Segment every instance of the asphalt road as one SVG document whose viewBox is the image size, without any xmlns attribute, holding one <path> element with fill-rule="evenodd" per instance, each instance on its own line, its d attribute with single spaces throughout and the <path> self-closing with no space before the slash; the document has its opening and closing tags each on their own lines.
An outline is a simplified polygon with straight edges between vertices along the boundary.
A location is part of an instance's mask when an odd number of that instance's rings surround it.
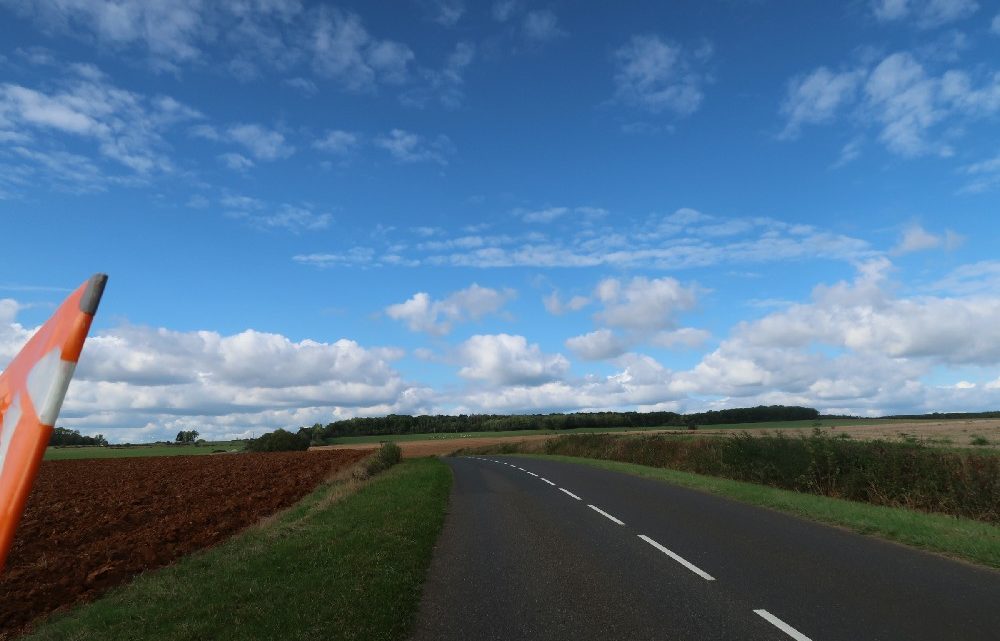
<svg viewBox="0 0 1000 641">
<path fill-rule="evenodd" d="M 449 511 L 425 586 L 414 640 L 565 640 L 614 639 L 783 641 L 1000 641 L 1000 573 L 778 513 L 663 483 L 574 464 L 512 456 L 445 459 L 455 474 Z"/>
</svg>

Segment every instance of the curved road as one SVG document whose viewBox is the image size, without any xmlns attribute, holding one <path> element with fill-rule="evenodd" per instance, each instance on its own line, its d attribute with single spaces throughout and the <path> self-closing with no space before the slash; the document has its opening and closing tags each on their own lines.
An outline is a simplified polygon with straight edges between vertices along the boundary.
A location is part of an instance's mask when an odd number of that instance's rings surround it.
<svg viewBox="0 0 1000 641">
<path fill-rule="evenodd" d="M 651 480 L 579 465 L 513 456 L 446 458 L 455 475 L 449 511 L 424 589 L 415 640 L 584 640 L 597 639 L 835 641 L 997 641 L 1000 637 L 1000 573 L 764 509 Z"/>
</svg>

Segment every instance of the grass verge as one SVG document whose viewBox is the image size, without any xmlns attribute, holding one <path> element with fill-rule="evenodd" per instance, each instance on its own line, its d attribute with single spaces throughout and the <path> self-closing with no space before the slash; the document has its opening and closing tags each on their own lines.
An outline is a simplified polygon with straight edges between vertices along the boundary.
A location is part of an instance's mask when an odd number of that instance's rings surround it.
<svg viewBox="0 0 1000 641">
<path fill-rule="evenodd" d="M 265 639 L 299 640 L 404 639 L 411 631 L 432 549 L 443 523 L 451 482 L 450 469 L 435 458 L 406 461 L 350 491 L 353 480 L 328 483 L 279 516 L 216 547 L 187 558 L 173 566 L 141 576 L 95 602 L 57 616 L 38 627 L 27 640 L 121 640 Z"/>
<path fill-rule="evenodd" d="M 207 442 L 200 445 L 151 445 L 73 446 L 47 447 L 43 460 L 66 460 L 169 456 L 192 455 L 209 455 L 214 453 L 243 451 L 245 443 L 238 441 Z"/>
<path fill-rule="evenodd" d="M 756 484 L 642 465 L 568 456 L 522 454 L 532 457 L 582 464 L 611 471 L 626 473 L 708 492 L 747 503 L 778 510 L 832 525 L 844 527 L 863 534 L 876 536 L 994 568 L 1000 568 L 1000 527 L 974 520 L 920 512 L 901 508 L 879 506 L 773 488 Z"/>
</svg>

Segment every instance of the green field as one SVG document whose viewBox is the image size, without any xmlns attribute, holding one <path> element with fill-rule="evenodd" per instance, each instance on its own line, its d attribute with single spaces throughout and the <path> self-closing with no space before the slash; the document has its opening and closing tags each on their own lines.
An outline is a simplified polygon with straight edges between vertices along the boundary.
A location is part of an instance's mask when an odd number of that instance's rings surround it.
<svg viewBox="0 0 1000 641">
<path fill-rule="evenodd" d="M 74 446 L 52 447 L 47 448 L 43 460 L 63 460 L 103 458 L 143 457 L 164 456 L 191 455 L 205 455 L 215 453 L 219 450 L 230 451 L 243 451 L 244 443 L 240 441 L 224 441 L 222 442 L 210 442 L 200 445 L 152 445 L 106 446 L 102 447 L 94 446 Z"/>
<path fill-rule="evenodd" d="M 778 510 L 822 522 L 847 528 L 863 534 L 873 535 L 991 567 L 1000 569 L 1000 527 L 974 520 L 892 507 L 879 506 L 827 497 L 800 493 L 756 484 L 667 469 L 613 461 L 553 455 L 519 454 L 527 456 L 570 462 L 662 481 L 708 492 L 747 503 Z"/>
<path fill-rule="evenodd" d="M 93 603 L 52 618 L 26 639 L 42 640 L 115 640 L 174 641 L 198 639 L 238 640 L 403 640 L 410 634 L 432 550 L 443 523 L 451 482 L 450 468 L 434 458 L 403 462 L 352 492 L 349 482 L 327 484 L 267 525 L 251 529 L 214 548 L 185 558 L 175 565 L 142 576 Z"/>
</svg>

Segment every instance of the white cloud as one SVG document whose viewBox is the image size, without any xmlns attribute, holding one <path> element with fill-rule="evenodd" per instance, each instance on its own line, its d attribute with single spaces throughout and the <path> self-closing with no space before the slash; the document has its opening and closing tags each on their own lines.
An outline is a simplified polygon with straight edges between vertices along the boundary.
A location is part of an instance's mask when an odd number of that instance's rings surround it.
<svg viewBox="0 0 1000 641">
<path fill-rule="evenodd" d="M 754 347 L 777 348 L 804 347 L 817 342 L 863 354 L 874 354 L 891 359 L 923 359 L 938 364 L 969 365 L 1000 364 L 1000 327 L 994 321 L 1000 309 L 1000 298 L 985 295 L 960 298 L 926 296 L 910 298 L 895 298 L 890 294 L 886 276 L 888 260 L 866 265 L 854 282 L 817 287 L 809 304 L 794 305 L 783 311 L 742 326 L 736 333 L 739 340 Z"/>
<path fill-rule="evenodd" d="M 1000 290 L 1000 261 L 985 260 L 975 263 L 962 265 L 956 268 L 929 287 L 929 291 L 936 292 L 951 296 L 965 295 L 964 296 L 989 294 Z"/>
<path fill-rule="evenodd" d="M 649 339 L 649 343 L 655 346 L 671 349 L 680 348 L 694 349 L 703 346 L 711 337 L 711 333 L 706 330 L 695 328 L 686 327 L 674 330 L 660 331 L 653 335 Z"/>
<path fill-rule="evenodd" d="M 326 229 L 334 219 L 330 213 L 316 212 L 312 206 L 307 204 L 295 205 L 286 203 L 274 205 L 255 198 L 237 194 L 228 194 L 219 199 L 219 204 L 225 208 L 227 216 L 247 223 L 262 230 L 281 229 L 295 233 Z"/>
<path fill-rule="evenodd" d="M 425 0 L 424 4 L 427 8 L 433 21 L 445 27 L 452 27 L 459 21 L 466 11 L 464 0 Z"/>
<path fill-rule="evenodd" d="M 838 109 L 853 101 L 858 86 L 864 75 L 857 71 L 834 72 L 825 67 L 820 67 L 809 74 L 793 78 L 789 83 L 786 97 L 780 110 L 787 119 L 786 125 L 779 138 L 794 138 L 799 134 L 802 124 L 813 124 L 831 121 Z"/>
<path fill-rule="evenodd" d="M 570 211 L 568 207 L 552 207 L 545 209 L 532 211 L 528 211 L 521 213 L 521 217 L 525 222 L 534 223 L 549 223 L 563 216 Z"/>
<path fill-rule="evenodd" d="M 1000 35 L 1000 12 L 992 19 L 990 30 L 994 35 Z"/>
<path fill-rule="evenodd" d="M 437 101 L 443 106 L 450 109 L 458 108 L 464 100 L 463 86 L 465 81 L 465 75 L 475 58 L 476 48 L 472 43 L 462 41 L 457 43 L 452 52 L 448 55 L 442 68 L 438 69 L 421 68 L 418 73 L 424 82 L 401 94 L 400 99 L 405 106 L 423 108 L 433 101 Z"/>
<path fill-rule="evenodd" d="M 243 196 L 230 195 L 221 199 L 220 204 L 227 208 L 227 215 L 232 218 L 245 221 L 252 226 L 265 230 L 278 229 L 296 233 L 306 231 L 314 231 L 328 228 L 333 219 L 331 213 L 315 212 L 312 207 L 299 205 L 283 204 L 273 206 L 256 199 Z"/>
<path fill-rule="evenodd" d="M 618 357 L 628 349 L 628 343 L 609 329 L 600 329 L 589 333 L 569 338 L 565 342 L 566 347 L 572 351 L 579 358 L 585 360 L 601 360 Z"/>
<path fill-rule="evenodd" d="M 558 206 L 534 210 L 529 210 L 520 208 L 513 210 L 513 214 L 521 218 L 524 222 L 545 224 L 553 222 L 571 213 L 576 214 L 575 221 L 593 221 L 609 214 L 606 209 L 591 206 L 571 207 Z"/>
<path fill-rule="evenodd" d="M 873 0 L 873 12 L 876 18 L 881 21 L 894 21 L 908 19 L 913 19 L 918 27 L 926 29 L 936 27 L 968 17 L 978 10 L 978 3 L 974 0 Z"/>
<path fill-rule="evenodd" d="M 186 203 L 187 207 L 195 209 L 204 209 L 210 206 L 211 203 L 209 199 L 203 195 L 199 194 L 195 194 L 190 197 Z"/>
<path fill-rule="evenodd" d="M 393 129 L 387 134 L 375 138 L 375 145 L 388 151 L 397 162 L 408 163 L 431 162 L 447 166 L 447 156 L 453 152 L 453 146 L 448 136 L 440 135 L 431 141 L 420 135 L 400 129 Z"/>
<path fill-rule="evenodd" d="M 298 90 L 304 95 L 308 97 L 312 97 L 318 93 L 318 88 L 315 82 L 309 79 L 301 77 L 295 77 L 284 80 L 284 84 Z"/>
<path fill-rule="evenodd" d="M 191 133 L 198 137 L 218 142 L 226 142 L 241 145 L 257 160 L 271 161 L 290 157 L 296 149 L 286 142 L 284 135 L 280 133 L 257 124 L 240 123 L 229 126 L 221 131 L 211 125 L 199 125 L 191 129 Z M 236 165 L 243 164 L 237 160 Z"/>
<path fill-rule="evenodd" d="M 879 128 L 878 139 L 893 153 L 907 157 L 935 154 L 945 156 L 954 154 L 948 139 L 960 136 L 962 125 L 973 120 L 988 117 L 1000 112 L 1000 72 L 985 73 L 977 70 L 976 75 L 957 69 L 947 70 L 938 75 L 929 72 L 913 53 L 903 51 L 889 54 L 872 66 L 852 71 L 834 73 L 823 67 L 792 80 L 782 110 L 786 123 L 780 137 L 787 139 L 797 137 L 803 125 L 836 122 L 838 118 L 849 117 L 856 126 Z"/>
<path fill-rule="evenodd" d="M 944 234 L 938 235 L 929 232 L 918 224 L 912 224 L 905 228 L 898 244 L 893 248 L 891 253 L 898 255 L 931 249 L 943 248 L 950 251 L 956 249 L 962 242 L 964 238 L 952 230 L 946 230 Z"/>
<path fill-rule="evenodd" d="M 979 162 L 970 164 L 965 166 L 960 169 L 961 172 L 973 178 L 962 188 L 962 192 L 967 193 L 981 193 L 986 192 L 1000 185 L 1000 153 L 995 156 Z"/>
<path fill-rule="evenodd" d="M 254 162 L 248 158 L 238 153 L 231 153 L 233 152 L 219 155 L 219 159 L 224 165 L 233 170 L 239 171 L 243 171 L 253 167 L 254 166 Z"/>
<path fill-rule="evenodd" d="M 439 335 L 449 334 L 455 324 L 478 320 L 485 316 L 499 312 L 507 302 L 515 296 L 514 291 L 509 289 L 499 290 L 480 286 L 474 283 L 470 287 L 455 292 L 440 300 L 434 300 L 426 292 L 418 292 L 405 302 L 391 305 L 385 309 L 386 315 L 395 320 L 405 322 L 410 330 Z"/>
<path fill-rule="evenodd" d="M 162 135 L 175 124 L 200 118 L 202 114 L 167 96 L 148 97 L 116 87 L 95 67 L 88 65 L 69 65 L 68 74 L 58 81 L 59 88 L 48 92 L 10 83 L 0 84 L 0 136 L 16 142 L 27 143 L 28 131 L 43 135 L 45 142 L 56 143 L 64 136 L 94 141 L 100 155 L 117 162 L 138 174 L 172 171 L 172 163 L 165 153 L 167 146 Z M 32 152 L 43 153 L 49 151 L 34 144 Z"/>
<path fill-rule="evenodd" d="M 607 377 L 589 377 L 573 380 L 555 380 L 533 385 L 523 384 L 483 390 L 467 390 L 460 394 L 456 411 L 465 412 L 493 412 L 534 410 L 539 411 L 596 411 L 612 409 L 637 409 L 641 411 L 663 410 L 678 411 L 683 408 L 684 394 L 672 391 L 669 387 L 674 374 L 651 358 L 640 354 L 624 354 L 615 360 L 621 370 Z"/>
<path fill-rule="evenodd" d="M 905 156 L 919 155 L 929 151 L 924 133 L 943 118 L 944 112 L 937 108 L 935 83 L 928 79 L 923 68 L 911 55 L 904 53 L 895 53 L 884 59 L 872 71 L 865 85 L 865 91 L 868 103 L 877 110 L 877 118 L 884 124 L 880 138 L 890 150 Z"/>
<path fill-rule="evenodd" d="M 822 258 L 834 260 L 856 261 L 876 254 L 866 241 L 806 225 L 791 224 L 764 217 L 726 218 L 684 209 L 668 215 L 656 215 L 644 220 L 630 220 L 621 216 L 612 224 L 602 220 L 605 209 L 580 207 L 573 210 L 585 217 L 587 224 L 572 225 L 558 231 L 529 229 L 519 234 L 473 235 L 441 236 L 435 240 L 398 247 L 392 251 L 425 265 L 486 268 L 518 266 L 541 267 L 594 267 L 639 268 L 647 270 L 672 270 L 723 264 L 764 263 Z"/>
<path fill-rule="evenodd" d="M 522 27 L 523 35 L 527 40 L 537 42 L 546 42 L 567 35 L 565 31 L 559 27 L 557 15 L 552 11 L 547 9 L 529 11 L 525 16 Z"/>
<path fill-rule="evenodd" d="M 591 302 L 590 298 L 578 295 L 573 296 L 564 303 L 561 299 L 557 290 L 548 295 L 543 298 L 543 304 L 548 312 L 554 315 L 561 315 L 570 311 L 578 311 L 586 306 Z"/>
<path fill-rule="evenodd" d="M 354 247 L 346 251 L 338 253 L 322 253 L 302 254 L 293 256 L 293 260 L 298 263 L 320 268 L 327 268 L 337 266 L 367 266 L 373 264 L 375 253 L 373 249 L 368 247 Z"/>
<path fill-rule="evenodd" d="M 569 362 L 560 354 L 544 354 L 537 344 L 529 344 L 524 336 L 503 334 L 473 336 L 459 346 L 457 352 L 463 366 L 458 373 L 465 378 L 481 380 L 493 385 L 502 386 L 523 385 L 534 386 L 561 378 L 569 370 Z"/>
<path fill-rule="evenodd" d="M 909 12 L 909 0 L 873 0 L 873 12 L 876 18 L 885 21 L 900 19 L 906 16 Z"/>
<path fill-rule="evenodd" d="M 229 127 L 227 131 L 227 137 L 234 142 L 244 146 L 257 160 L 274 160 L 288 157 L 294 152 L 294 148 L 286 143 L 284 136 L 280 133 L 255 124 L 240 124 Z"/>
<path fill-rule="evenodd" d="M 105 174 L 100 167 L 87 157 L 63 151 L 36 151 L 19 146 L 15 146 L 6 152 L 0 147 L 0 157 L 7 155 L 30 164 L 21 163 L 13 166 L 0 167 L 0 183 L 7 183 L 16 191 L 40 181 L 48 183 L 55 189 L 75 194 L 85 194 L 105 191 L 111 185 L 129 183 L 121 179 Z"/>
<path fill-rule="evenodd" d="M 703 67 L 712 54 L 711 47 L 706 44 L 693 51 L 687 51 L 680 45 L 663 39 L 655 35 L 636 35 L 614 53 L 617 66 L 615 76 L 616 98 L 622 102 L 654 113 L 671 112 L 678 116 L 690 115 L 698 109 L 704 97 L 703 87 L 709 79 Z"/>
<path fill-rule="evenodd" d="M 352 151 L 360 145 L 360 137 L 357 133 L 341 130 L 328 130 L 324 136 L 314 141 L 313 147 L 319 150 L 329 152 L 334 154 L 343 155 Z"/>
<path fill-rule="evenodd" d="M 406 383 L 390 363 L 402 355 L 400 349 L 366 348 L 349 339 L 326 343 L 312 340 L 293 341 L 284 336 L 249 330 L 229 336 L 210 331 L 179 332 L 161 328 L 122 326 L 89 337 L 64 406 L 59 424 L 129 438 L 123 428 L 148 425 L 146 440 L 172 437 L 182 425 L 193 425 L 209 439 L 255 430 L 288 428 L 360 414 L 427 411 L 428 390 Z M 16 306 L 9 301 L 0 301 L 0 359 L 6 364 L 34 331 L 15 323 Z"/>
<path fill-rule="evenodd" d="M 152 58 L 169 67 L 175 63 L 196 60 L 201 54 L 197 42 L 203 34 L 202 0 L 41 0 L 27 3 L 16 0 L 0 0 L 0 5 L 4 5 L 23 15 L 30 16 L 47 30 L 72 34 L 93 33 L 100 43 L 118 47 L 139 43 L 145 47 Z"/>
<path fill-rule="evenodd" d="M 498 22 L 507 22 L 519 9 L 517 0 L 497 0 L 492 7 L 491 16 Z"/>
<path fill-rule="evenodd" d="M 685 287 L 676 279 L 669 277 L 650 279 L 643 277 L 636 277 L 626 282 L 613 278 L 604 279 L 596 286 L 594 296 L 605 308 L 594 316 L 597 320 L 609 326 L 641 331 L 648 331 L 672 328 L 675 324 L 677 313 L 694 308 L 696 301 L 696 290 L 692 287 Z"/>
<path fill-rule="evenodd" d="M 836 169 L 844 166 L 855 160 L 861 156 L 863 146 L 865 141 L 863 137 L 859 136 L 845 143 L 841 150 L 837 160 L 833 163 L 832 167 Z"/>
<path fill-rule="evenodd" d="M 358 16 L 354 13 L 323 7 L 317 14 L 312 32 L 313 69 L 320 75 L 338 80 L 350 91 L 372 91 L 379 82 L 398 84 L 406 80 L 409 74 L 408 68 L 414 57 L 413 52 L 407 45 L 393 41 L 376 39 L 369 35 Z"/>
</svg>

